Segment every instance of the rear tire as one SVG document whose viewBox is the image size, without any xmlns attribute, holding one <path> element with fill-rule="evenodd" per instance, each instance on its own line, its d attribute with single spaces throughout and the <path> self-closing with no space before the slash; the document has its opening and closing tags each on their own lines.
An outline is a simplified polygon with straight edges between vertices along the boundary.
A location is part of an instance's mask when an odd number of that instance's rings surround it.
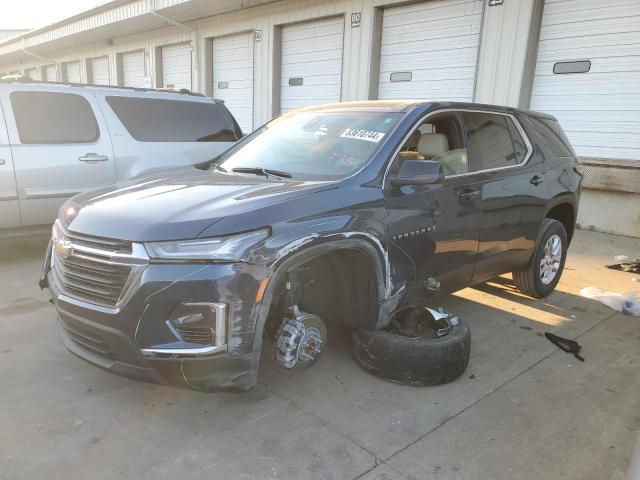
<svg viewBox="0 0 640 480">
<path fill-rule="evenodd" d="M 544 298 L 553 292 L 559 281 L 564 268 L 568 245 L 567 234 L 563 224 L 556 220 L 550 219 L 544 219 L 541 226 L 537 245 L 533 255 L 526 267 L 513 273 L 514 282 L 518 290 L 524 294 L 536 298 Z"/>
</svg>

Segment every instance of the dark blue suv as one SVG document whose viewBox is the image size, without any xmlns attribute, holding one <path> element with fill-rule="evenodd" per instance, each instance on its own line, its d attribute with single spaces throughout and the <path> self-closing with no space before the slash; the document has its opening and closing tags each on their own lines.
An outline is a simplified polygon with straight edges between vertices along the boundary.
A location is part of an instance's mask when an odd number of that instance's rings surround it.
<svg viewBox="0 0 640 480">
<path fill-rule="evenodd" d="M 57 309 L 61 338 L 69 350 L 93 364 L 133 378 L 205 390 L 221 388 L 248 389 L 255 385 L 263 338 L 273 338 L 277 360 L 283 367 L 308 366 L 322 353 L 327 340 L 326 322 L 341 322 L 366 336 L 389 331 L 402 310 L 429 305 L 435 297 L 514 271 L 515 286 L 528 295 L 544 297 L 554 289 L 560 277 L 575 224 L 582 173 L 574 152 L 556 120 L 546 114 L 478 104 L 412 101 L 377 101 L 316 106 L 284 114 L 241 140 L 217 158 L 194 166 L 171 169 L 75 197 L 64 205 L 54 226 L 41 284 L 49 287 Z M 461 326 L 458 319 L 451 319 L 431 337 L 443 341 Z M 404 329 L 396 324 L 394 335 L 401 335 Z"/>
</svg>

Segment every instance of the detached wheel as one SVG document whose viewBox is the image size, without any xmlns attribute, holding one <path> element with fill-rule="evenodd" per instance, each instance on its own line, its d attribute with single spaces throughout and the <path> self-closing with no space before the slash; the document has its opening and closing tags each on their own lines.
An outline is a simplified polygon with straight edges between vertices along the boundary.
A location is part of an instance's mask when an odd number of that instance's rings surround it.
<svg viewBox="0 0 640 480">
<path fill-rule="evenodd" d="M 471 337 L 468 326 L 459 319 L 456 325 L 452 325 L 448 333 L 439 337 L 435 337 L 438 328 L 423 328 L 419 335 L 405 335 L 393 327 L 382 330 L 373 330 L 359 329 L 353 331 L 353 352 L 355 361 L 362 367 L 375 375 L 390 381 L 417 386 L 432 386 L 451 382 L 464 373 L 469 363 Z"/>
<path fill-rule="evenodd" d="M 567 234 L 563 225 L 558 220 L 546 219 L 542 223 L 536 249 L 529 263 L 524 269 L 513 272 L 514 282 L 519 291 L 526 295 L 536 298 L 544 298 L 553 292 L 559 281 L 564 268 L 568 245 Z"/>
</svg>

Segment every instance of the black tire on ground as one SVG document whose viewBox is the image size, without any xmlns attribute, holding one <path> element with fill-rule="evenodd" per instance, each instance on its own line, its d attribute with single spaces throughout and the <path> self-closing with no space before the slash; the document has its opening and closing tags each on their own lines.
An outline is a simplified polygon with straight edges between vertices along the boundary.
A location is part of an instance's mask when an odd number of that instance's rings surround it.
<svg viewBox="0 0 640 480">
<path fill-rule="evenodd" d="M 562 274 L 565 263 L 568 245 L 567 234 L 563 224 L 556 220 L 550 219 L 544 219 L 541 225 L 536 248 L 532 257 L 526 267 L 521 270 L 513 272 L 513 280 L 518 290 L 524 294 L 536 298 L 542 298 L 547 296 L 553 292 Z M 562 242 L 561 249 L 562 254 L 559 267 L 553 279 L 550 283 L 543 283 L 541 275 L 541 262 L 545 254 L 545 246 L 549 240 L 554 235 L 558 236 Z"/>
<path fill-rule="evenodd" d="M 362 367 L 375 375 L 390 381 L 419 386 L 428 386 L 444 384 L 454 380 L 464 373 L 469 362 L 471 338 L 468 326 L 460 320 L 447 335 L 437 338 L 409 337 L 383 330 L 373 330 L 359 329 L 353 331 L 353 352 L 355 361 Z"/>
</svg>

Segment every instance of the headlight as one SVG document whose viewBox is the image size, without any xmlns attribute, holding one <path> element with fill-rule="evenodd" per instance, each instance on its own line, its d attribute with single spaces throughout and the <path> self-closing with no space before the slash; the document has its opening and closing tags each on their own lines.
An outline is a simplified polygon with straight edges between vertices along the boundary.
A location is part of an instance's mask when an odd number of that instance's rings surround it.
<svg viewBox="0 0 640 480">
<path fill-rule="evenodd" d="M 255 231 L 221 237 L 201 239 L 160 242 L 147 242 L 145 246 L 150 257 L 157 259 L 180 260 L 207 260 L 230 261 L 239 261 L 256 244 L 269 237 L 270 232 L 267 228 Z"/>
</svg>

